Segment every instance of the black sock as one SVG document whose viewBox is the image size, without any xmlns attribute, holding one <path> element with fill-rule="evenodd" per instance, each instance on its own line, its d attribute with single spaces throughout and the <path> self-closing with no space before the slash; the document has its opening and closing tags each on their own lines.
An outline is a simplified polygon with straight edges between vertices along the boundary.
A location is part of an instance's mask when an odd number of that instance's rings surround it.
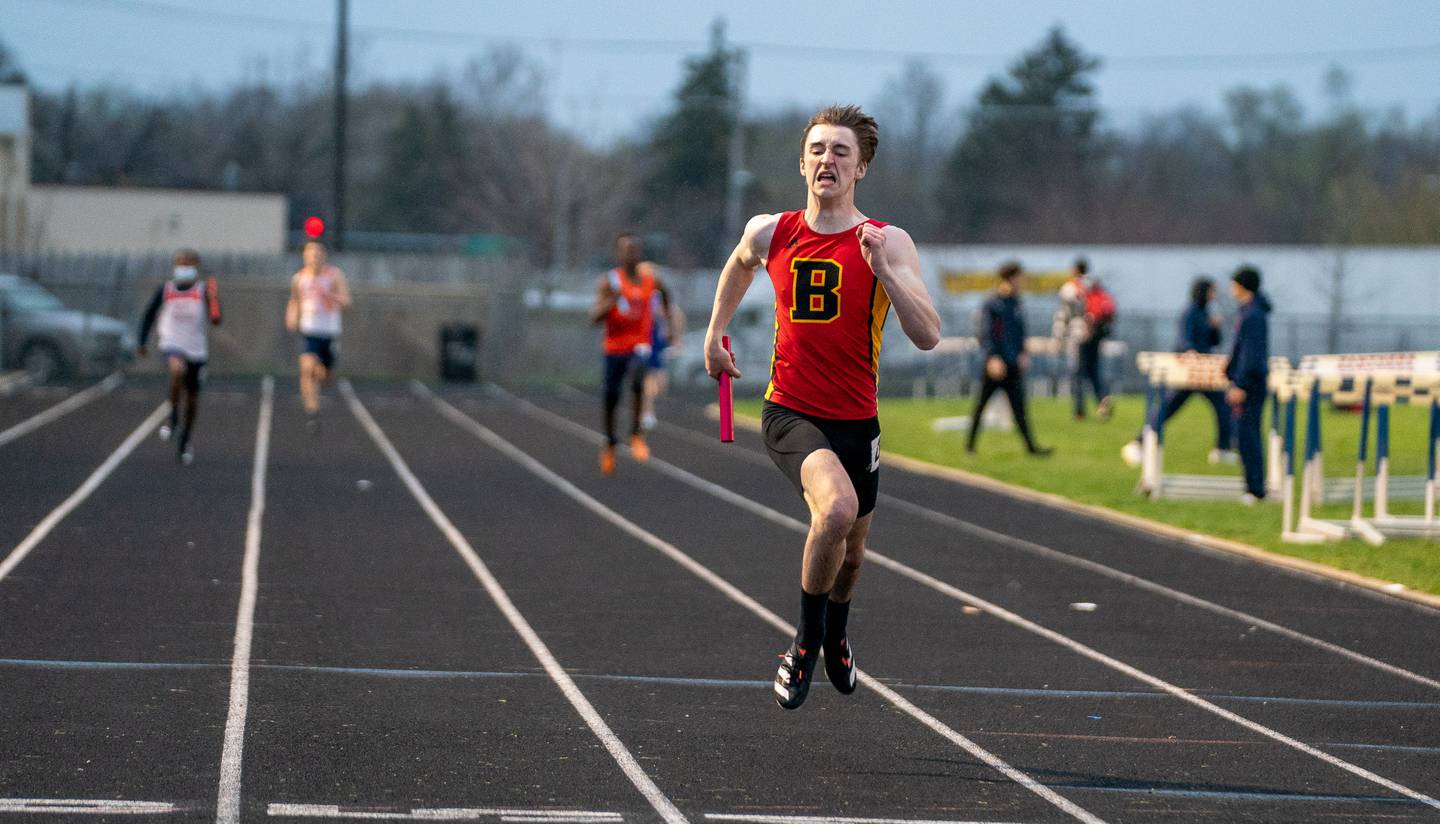
<svg viewBox="0 0 1440 824">
<path fill-rule="evenodd" d="M 846 639 L 848 615 L 850 607 L 850 602 L 837 602 L 832 600 L 827 603 L 825 637 L 833 644 L 838 644 L 840 640 Z"/>
<path fill-rule="evenodd" d="M 168 417 L 168 425 L 172 431 L 177 427 L 178 419 L 178 411 L 172 404 L 172 407 Z"/>
<path fill-rule="evenodd" d="M 823 643 L 825 633 L 826 609 L 829 598 L 828 593 L 810 594 L 802 589 L 801 608 L 801 619 L 795 640 L 797 644 L 808 652 L 815 650 Z"/>
</svg>

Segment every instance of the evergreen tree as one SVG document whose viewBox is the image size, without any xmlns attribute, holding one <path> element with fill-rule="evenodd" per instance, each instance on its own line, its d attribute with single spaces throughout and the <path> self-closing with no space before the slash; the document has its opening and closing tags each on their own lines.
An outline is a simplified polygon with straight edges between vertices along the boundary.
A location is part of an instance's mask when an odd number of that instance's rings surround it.
<svg viewBox="0 0 1440 824">
<path fill-rule="evenodd" d="M 983 237 L 999 222 L 1024 220 L 1059 192 L 1084 194 L 1098 149 L 1091 77 L 1099 65 L 1099 59 L 1086 54 L 1056 26 L 1037 47 L 1012 64 L 1006 77 L 993 79 L 983 88 L 964 134 L 949 159 L 941 199 L 949 235 L 959 240 Z"/>
</svg>

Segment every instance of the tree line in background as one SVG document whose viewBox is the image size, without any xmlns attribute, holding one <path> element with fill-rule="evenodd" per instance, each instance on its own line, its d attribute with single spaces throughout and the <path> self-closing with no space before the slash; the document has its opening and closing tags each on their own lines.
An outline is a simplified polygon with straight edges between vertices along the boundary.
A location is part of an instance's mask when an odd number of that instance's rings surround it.
<svg viewBox="0 0 1440 824">
<path fill-rule="evenodd" d="M 1399 244 L 1440 242 L 1440 112 L 1418 125 L 1356 106 L 1343 69 L 1327 74 L 1328 112 L 1308 118 L 1289 89 L 1240 87 L 1226 93 L 1220 113 L 1188 105 L 1124 128 L 1107 124 L 1093 85 L 1102 62 L 1056 28 L 990 82 L 958 113 L 946 112 L 944 81 L 923 61 L 908 62 L 868 107 L 881 120 L 881 149 L 858 198 L 865 211 L 904 226 L 921 242 L 1102 243 L 1270 243 Z M 737 131 L 737 52 L 717 37 L 708 52 L 688 59 L 669 108 L 634 136 L 608 147 L 591 146 L 546 119 L 543 71 L 517 48 L 492 48 L 458 75 L 419 85 L 378 82 L 354 91 L 350 100 L 350 227 L 378 231 L 501 235 L 517 239 L 537 266 L 591 265 L 621 228 L 637 228 L 660 243 L 662 257 L 679 266 L 715 265 L 727 244 L 724 208 L 732 134 L 743 139 L 745 175 L 740 176 L 744 214 L 798 207 L 802 197 L 798 168 L 800 129 L 809 111 L 746 112 Z M 149 99 L 113 86 L 34 93 L 34 170 L 36 182 L 274 191 L 289 196 L 293 222 L 325 212 L 330 201 L 331 98 L 324 79 L 278 85 L 256 80 L 220 93 Z M 22 76 L 0 47 L 0 76 Z"/>
</svg>

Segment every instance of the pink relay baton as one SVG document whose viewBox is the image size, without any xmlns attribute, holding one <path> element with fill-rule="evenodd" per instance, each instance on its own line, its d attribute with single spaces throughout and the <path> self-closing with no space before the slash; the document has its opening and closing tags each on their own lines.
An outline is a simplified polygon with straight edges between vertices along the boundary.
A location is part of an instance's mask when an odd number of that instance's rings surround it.
<svg viewBox="0 0 1440 824">
<path fill-rule="evenodd" d="M 727 372 L 721 371 L 719 378 L 720 441 L 726 443 L 734 442 L 733 401 L 733 393 L 732 376 Z M 731 353 L 729 335 L 722 337 L 722 345 L 726 352 Z"/>
</svg>

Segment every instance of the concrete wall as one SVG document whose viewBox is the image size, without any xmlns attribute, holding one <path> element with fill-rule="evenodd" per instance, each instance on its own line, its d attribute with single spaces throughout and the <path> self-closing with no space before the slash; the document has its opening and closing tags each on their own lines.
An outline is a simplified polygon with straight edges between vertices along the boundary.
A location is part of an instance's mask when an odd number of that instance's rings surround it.
<svg viewBox="0 0 1440 824">
<path fill-rule="evenodd" d="M 167 253 L 181 247 L 249 254 L 278 254 L 283 253 L 289 200 L 281 194 L 118 188 L 57 185 L 38 185 L 30 187 L 25 216 L 24 245 L 27 252 L 130 254 L 154 252 Z"/>
<path fill-rule="evenodd" d="M 354 307 L 345 314 L 338 371 L 348 375 L 386 378 L 433 377 L 438 373 L 440 327 L 448 322 L 473 323 L 481 330 L 482 355 L 492 343 L 486 334 L 491 324 L 491 300 L 485 291 L 476 288 L 408 284 L 403 287 L 353 286 Z M 224 315 L 222 326 L 210 329 L 211 374 L 294 374 L 299 350 L 298 338 L 284 329 L 284 311 L 288 296 L 288 282 L 221 281 L 219 285 Z M 135 308 L 121 320 L 135 323 L 158 282 L 137 288 L 129 303 Z M 160 360 L 153 355 L 144 363 L 136 364 L 135 371 L 160 371 Z M 54 289 L 65 299 L 64 289 Z"/>
<path fill-rule="evenodd" d="M 29 100 L 26 88 L 20 85 L 0 85 L 0 252 L 17 251 L 21 247 L 24 209 L 30 182 L 31 139 L 29 129 Z"/>
</svg>

